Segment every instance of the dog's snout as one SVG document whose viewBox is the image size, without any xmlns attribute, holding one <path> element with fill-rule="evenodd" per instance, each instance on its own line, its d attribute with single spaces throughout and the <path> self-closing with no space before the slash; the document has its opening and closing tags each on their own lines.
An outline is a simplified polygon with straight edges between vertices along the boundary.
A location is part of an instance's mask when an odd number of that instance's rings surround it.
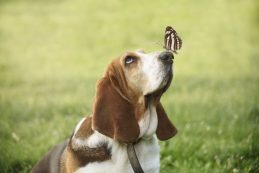
<svg viewBox="0 0 259 173">
<path fill-rule="evenodd" d="M 166 52 L 162 52 L 159 56 L 159 59 L 164 62 L 167 63 L 172 63 L 174 58 L 173 54 L 171 52 L 167 51 L 164 51 Z"/>
</svg>

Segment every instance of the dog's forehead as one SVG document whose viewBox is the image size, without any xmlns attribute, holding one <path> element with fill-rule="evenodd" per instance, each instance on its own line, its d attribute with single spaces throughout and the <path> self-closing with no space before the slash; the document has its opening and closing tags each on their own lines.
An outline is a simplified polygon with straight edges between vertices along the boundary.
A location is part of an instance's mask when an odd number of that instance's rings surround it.
<svg viewBox="0 0 259 173">
<path fill-rule="evenodd" d="M 140 58 L 149 58 L 156 57 L 161 53 L 158 51 L 154 52 L 146 53 L 142 51 L 137 51 L 133 53 L 137 54 Z"/>
</svg>

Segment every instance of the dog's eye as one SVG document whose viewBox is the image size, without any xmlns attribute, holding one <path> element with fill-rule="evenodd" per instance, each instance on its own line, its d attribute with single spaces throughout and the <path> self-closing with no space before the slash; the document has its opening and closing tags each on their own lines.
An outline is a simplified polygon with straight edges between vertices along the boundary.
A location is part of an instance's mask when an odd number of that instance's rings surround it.
<svg viewBox="0 0 259 173">
<path fill-rule="evenodd" d="M 130 64 L 134 62 L 135 58 L 132 56 L 127 56 L 125 59 L 125 64 Z"/>
</svg>

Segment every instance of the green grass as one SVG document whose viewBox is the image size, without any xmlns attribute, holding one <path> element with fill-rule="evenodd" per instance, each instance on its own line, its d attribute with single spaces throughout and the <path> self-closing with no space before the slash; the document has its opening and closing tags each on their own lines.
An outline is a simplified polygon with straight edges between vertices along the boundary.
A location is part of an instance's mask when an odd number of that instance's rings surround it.
<svg viewBox="0 0 259 173">
<path fill-rule="evenodd" d="M 162 44 L 164 27 L 168 25 L 174 26 L 183 40 L 183 48 L 175 59 L 175 74 L 173 85 L 162 99 L 165 108 L 179 131 L 178 136 L 166 142 L 161 142 L 161 173 L 254 173 L 259 172 L 259 14 L 259 3 L 255 0 L 208 0 L 144 1 L 126 1 L 112 0 L 106 3 L 100 0 L 75 0 L 71 1 L 59 0 L 11 0 L 7 1 L 1 0 L 0 5 L 0 172 L 27 172 L 50 147 L 68 137 L 76 123 L 85 115 L 90 115 L 95 88 L 95 83 L 101 76 L 106 66 L 111 60 L 127 50 L 133 50 L 141 48 L 147 51 L 154 51 L 163 49 L 157 42 Z"/>
</svg>

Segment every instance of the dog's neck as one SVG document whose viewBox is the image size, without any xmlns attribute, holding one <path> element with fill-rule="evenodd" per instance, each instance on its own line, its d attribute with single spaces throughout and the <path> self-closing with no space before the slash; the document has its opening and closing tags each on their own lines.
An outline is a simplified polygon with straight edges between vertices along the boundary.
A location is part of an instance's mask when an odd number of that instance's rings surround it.
<svg viewBox="0 0 259 173">
<path fill-rule="evenodd" d="M 151 99 L 145 99 L 146 103 L 145 102 L 146 108 L 146 109 L 144 113 L 141 117 L 141 118 L 138 123 L 139 124 L 140 132 L 139 138 L 148 139 L 152 137 L 155 133 L 157 128 L 158 120 L 157 116 L 156 107 L 154 103 L 154 98 L 149 98 Z"/>
</svg>

